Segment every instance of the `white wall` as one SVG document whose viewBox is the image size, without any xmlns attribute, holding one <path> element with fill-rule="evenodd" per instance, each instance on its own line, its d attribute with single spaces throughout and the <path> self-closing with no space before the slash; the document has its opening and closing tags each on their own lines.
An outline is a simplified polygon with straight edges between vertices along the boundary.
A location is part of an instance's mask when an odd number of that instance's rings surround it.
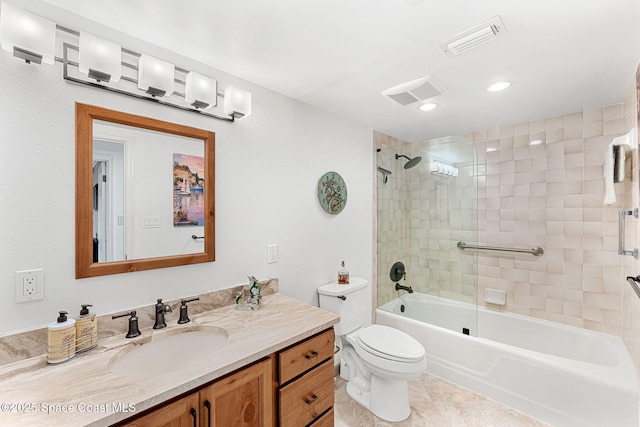
<svg viewBox="0 0 640 427">
<path fill-rule="evenodd" d="M 253 92 L 253 115 L 235 123 L 228 123 L 66 82 L 62 78 L 61 64 L 37 66 L 25 64 L 0 50 L 0 240 L 0 335 L 41 326 L 55 320 L 58 309 L 76 315 L 82 303 L 93 304 L 96 313 L 103 314 L 154 303 L 156 298 L 178 298 L 246 282 L 247 273 L 259 278 L 280 277 L 280 292 L 307 302 L 316 302 L 315 290 L 318 285 L 335 279 L 339 261 L 344 259 L 352 274 L 370 279 L 372 268 L 372 138 L 370 130 L 179 56 L 50 8 L 32 9 L 38 2 L 26 1 L 33 11 L 75 29 L 89 28 L 96 34 L 119 42 L 131 49 L 148 53 L 218 78 L 222 89 L 231 83 Z M 74 102 L 91 104 L 210 130 L 216 133 L 216 261 L 212 263 L 76 280 L 74 274 L 75 141 Z M 316 198 L 317 179 L 331 169 L 343 175 L 348 187 L 348 204 L 341 214 L 334 217 L 323 212 Z M 45 300 L 15 304 L 15 271 L 35 268 L 44 268 Z M 266 264 L 268 244 L 279 244 L 279 263 Z"/>
</svg>

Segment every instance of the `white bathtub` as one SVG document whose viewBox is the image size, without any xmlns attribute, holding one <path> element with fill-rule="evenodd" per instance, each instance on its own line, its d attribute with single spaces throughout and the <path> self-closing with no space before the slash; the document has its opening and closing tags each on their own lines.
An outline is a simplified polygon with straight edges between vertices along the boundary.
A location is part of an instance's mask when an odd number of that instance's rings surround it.
<svg viewBox="0 0 640 427">
<path fill-rule="evenodd" d="M 423 344 L 426 350 L 428 372 L 479 393 L 554 426 L 628 426 L 638 427 L 639 385 L 635 368 L 621 338 L 515 314 L 501 312 L 424 294 L 415 293 L 405 295 L 376 309 L 377 323 L 394 327 L 409 333 Z M 462 334 L 463 328 L 469 328 L 469 335 Z"/>
</svg>

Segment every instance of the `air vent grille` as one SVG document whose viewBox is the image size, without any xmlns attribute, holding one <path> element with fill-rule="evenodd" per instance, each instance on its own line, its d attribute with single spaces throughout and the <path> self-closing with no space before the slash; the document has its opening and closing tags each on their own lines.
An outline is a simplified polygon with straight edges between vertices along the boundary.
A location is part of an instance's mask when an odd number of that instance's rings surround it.
<svg viewBox="0 0 640 427">
<path fill-rule="evenodd" d="M 454 56 L 460 54 L 492 40 L 501 35 L 507 32 L 506 28 L 498 15 L 482 23 L 438 44 L 438 46 L 443 52 L 449 56 Z"/>
<path fill-rule="evenodd" d="M 395 86 L 382 92 L 383 95 L 402 105 L 408 105 L 418 101 L 421 101 L 438 96 L 445 92 L 444 86 L 435 77 L 427 76 L 412 81 Z"/>
<path fill-rule="evenodd" d="M 419 100 L 419 99 L 409 92 L 401 92 L 403 93 L 393 94 L 387 94 L 388 97 L 402 105 L 408 105 Z"/>
</svg>

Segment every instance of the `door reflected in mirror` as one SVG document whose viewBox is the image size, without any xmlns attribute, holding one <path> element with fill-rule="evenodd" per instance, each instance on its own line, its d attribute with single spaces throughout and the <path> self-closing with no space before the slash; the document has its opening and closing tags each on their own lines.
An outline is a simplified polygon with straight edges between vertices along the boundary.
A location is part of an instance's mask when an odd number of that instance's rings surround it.
<svg viewBox="0 0 640 427">
<path fill-rule="evenodd" d="M 111 139 L 94 137 L 93 144 L 93 262 L 104 262 L 125 260 L 125 217 L 124 213 L 125 177 L 125 142 Z"/>
<path fill-rule="evenodd" d="M 76 108 L 76 176 L 76 274 L 77 278 L 213 261 L 214 255 L 214 133 L 207 131 L 77 103 Z"/>
</svg>

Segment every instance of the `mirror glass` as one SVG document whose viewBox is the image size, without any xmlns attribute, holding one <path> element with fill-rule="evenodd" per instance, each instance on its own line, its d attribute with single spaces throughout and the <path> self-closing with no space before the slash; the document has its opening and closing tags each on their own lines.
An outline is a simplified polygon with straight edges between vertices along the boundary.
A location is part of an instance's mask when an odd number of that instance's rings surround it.
<svg viewBox="0 0 640 427">
<path fill-rule="evenodd" d="M 214 261 L 214 133 L 207 131 L 77 103 L 76 108 L 76 274 L 78 278 Z"/>
</svg>

